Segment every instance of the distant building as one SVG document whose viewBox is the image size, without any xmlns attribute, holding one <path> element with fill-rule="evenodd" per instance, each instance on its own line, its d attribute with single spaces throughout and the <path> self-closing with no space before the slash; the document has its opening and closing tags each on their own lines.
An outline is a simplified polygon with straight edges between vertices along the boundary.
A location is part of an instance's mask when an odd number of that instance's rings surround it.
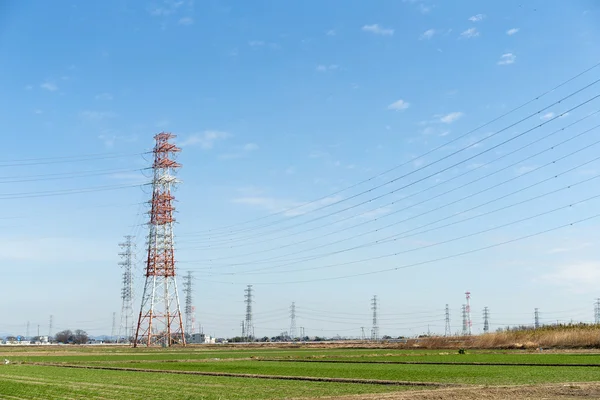
<svg viewBox="0 0 600 400">
<path fill-rule="evenodd" d="M 215 338 L 210 336 L 203 333 L 195 333 L 190 336 L 188 343 L 193 344 L 215 344 Z"/>
</svg>

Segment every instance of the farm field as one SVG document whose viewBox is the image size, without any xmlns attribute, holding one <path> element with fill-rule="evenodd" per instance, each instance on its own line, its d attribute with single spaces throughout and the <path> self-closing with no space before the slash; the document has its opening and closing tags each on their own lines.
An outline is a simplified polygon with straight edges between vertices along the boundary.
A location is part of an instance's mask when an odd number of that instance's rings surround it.
<svg viewBox="0 0 600 400">
<path fill-rule="evenodd" d="M 505 398 L 556 399 L 587 397 L 600 397 L 600 351 L 540 352 L 516 350 L 476 350 L 461 354 L 450 350 L 364 349 L 334 349 L 303 347 L 244 348 L 191 346 L 184 348 L 156 349 L 134 349 L 122 346 L 44 346 L 40 347 L 0 347 L 0 356 L 10 362 L 0 366 L 0 398 L 21 399 L 163 399 L 273 399 L 346 398 L 350 399 L 403 398 L 444 398 L 463 399 L 480 398 L 501 399 Z"/>
</svg>

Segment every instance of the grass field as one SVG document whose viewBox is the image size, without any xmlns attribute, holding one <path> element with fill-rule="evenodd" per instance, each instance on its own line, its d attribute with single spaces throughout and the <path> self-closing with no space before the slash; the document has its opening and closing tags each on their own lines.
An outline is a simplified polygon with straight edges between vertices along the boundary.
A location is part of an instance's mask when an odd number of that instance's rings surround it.
<svg viewBox="0 0 600 400">
<path fill-rule="evenodd" d="M 569 389 L 569 398 L 576 398 L 579 394 L 588 396 L 597 389 L 600 396 L 600 352 L 589 351 L 553 352 L 538 352 L 518 350 L 471 351 L 463 355 L 447 350 L 369 349 L 283 348 L 266 348 L 194 347 L 162 349 L 135 349 L 119 346 L 0 347 L 0 356 L 11 362 L 0 366 L 0 398 L 21 399 L 269 399 L 359 396 L 354 398 L 418 398 L 443 394 L 445 398 L 514 398 L 514 392 L 504 397 L 485 397 L 500 391 L 542 391 L 539 398 L 554 398 L 552 392 Z M 476 397 L 472 397 L 472 390 L 480 391 Z"/>
</svg>

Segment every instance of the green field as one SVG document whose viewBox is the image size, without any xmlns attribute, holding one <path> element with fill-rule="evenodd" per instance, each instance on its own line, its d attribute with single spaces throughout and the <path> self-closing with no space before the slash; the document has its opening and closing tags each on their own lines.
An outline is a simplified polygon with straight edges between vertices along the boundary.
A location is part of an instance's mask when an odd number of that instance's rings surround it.
<svg viewBox="0 0 600 400">
<path fill-rule="evenodd" d="M 0 347 L 0 356 L 11 361 L 6 365 L 0 365 L 0 398 L 27 399 L 85 398 L 96 399 L 267 399 L 304 398 L 429 390 L 439 390 L 441 385 L 513 385 L 600 381 L 600 353 L 533 353 L 521 351 L 476 351 L 461 355 L 455 352 L 427 350 L 278 348 L 241 349 L 196 347 L 161 349 L 134 349 L 126 347 L 108 347 L 45 346 L 41 347 Z"/>
</svg>

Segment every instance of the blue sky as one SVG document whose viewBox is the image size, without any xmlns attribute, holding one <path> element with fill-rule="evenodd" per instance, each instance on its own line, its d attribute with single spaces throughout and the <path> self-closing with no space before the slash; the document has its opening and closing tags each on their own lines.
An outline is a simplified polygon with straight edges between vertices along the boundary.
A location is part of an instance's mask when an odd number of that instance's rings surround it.
<svg viewBox="0 0 600 400">
<path fill-rule="evenodd" d="M 299 322 L 309 335 L 360 335 L 360 326 L 370 327 L 370 298 L 376 294 L 381 301 L 381 334 L 417 334 L 428 330 L 443 332 L 444 304 L 452 308 L 452 325 L 458 330 L 464 291 L 472 291 L 474 331 L 481 331 L 481 308 L 489 305 L 493 326 L 531 322 L 535 306 L 546 321 L 577 319 L 590 320 L 600 278 L 600 265 L 596 253 L 599 219 L 592 219 L 540 235 L 536 234 L 594 216 L 600 203 L 596 197 L 598 118 L 600 66 L 570 80 L 600 61 L 599 30 L 600 7 L 593 1 L 505 1 L 487 5 L 477 1 L 447 2 L 422 0 L 253 2 L 172 0 L 151 2 L 109 1 L 3 2 L 0 8 L 0 94 L 5 150 L 0 161 L 1 240 L 0 259 L 5 267 L 1 332 L 23 333 L 27 321 L 45 331 L 49 315 L 54 315 L 55 330 L 83 328 L 94 334 L 110 333 L 113 312 L 120 310 L 120 272 L 117 245 L 127 233 L 137 236 L 136 311 L 139 306 L 147 200 L 148 155 L 153 135 L 163 130 L 175 133 L 182 148 L 177 223 L 179 272 L 194 271 L 197 318 L 208 333 L 226 336 L 237 334 L 244 314 L 243 289 L 248 283 L 255 286 L 256 335 L 273 335 L 289 328 L 288 307 L 295 300 Z"/>
</svg>

